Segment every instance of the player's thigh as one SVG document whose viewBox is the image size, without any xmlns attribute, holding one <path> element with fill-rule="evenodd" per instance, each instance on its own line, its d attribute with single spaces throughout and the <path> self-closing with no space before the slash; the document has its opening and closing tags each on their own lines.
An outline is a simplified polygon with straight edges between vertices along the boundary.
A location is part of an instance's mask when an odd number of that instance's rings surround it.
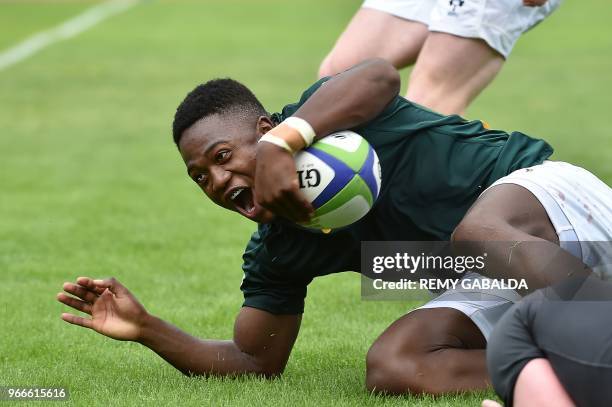
<svg viewBox="0 0 612 407">
<path fill-rule="evenodd" d="M 411 73 L 407 95 L 408 99 L 445 113 L 460 113 L 493 79 L 503 66 L 504 58 L 483 40 L 474 38 L 467 38 L 440 32 L 431 32 L 425 41 L 418 59 Z"/>
<path fill-rule="evenodd" d="M 509 239 L 507 232 L 512 230 L 551 242 L 558 243 L 558 236 L 545 208 L 537 197 L 527 189 L 519 185 L 508 183 L 502 183 L 493 186 L 483 193 L 468 211 L 453 233 L 453 240 L 466 241 Z"/>
<path fill-rule="evenodd" d="M 412 64 L 416 58 L 428 33 L 427 26 L 422 23 L 404 19 L 382 11 L 368 8 L 360 8 L 338 40 L 330 53 L 324 60 L 320 68 L 319 76 L 329 76 L 344 70 L 366 59 L 376 57 L 384 58 L 399 68 Z"/>
</svg>

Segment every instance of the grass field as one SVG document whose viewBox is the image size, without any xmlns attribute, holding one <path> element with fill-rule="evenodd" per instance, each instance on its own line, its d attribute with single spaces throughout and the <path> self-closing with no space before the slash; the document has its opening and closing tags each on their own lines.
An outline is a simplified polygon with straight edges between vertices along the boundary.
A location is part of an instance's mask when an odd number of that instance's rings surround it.
<svg viewBox="0 0 612 407">
<path fill-rule="evenodd" d="M 255 378 L 227 379 L 187 379 L 152 353 L 136 344 L 115 342 L 62 322 L 58 316 L 66 309 L 54 299 L 62 284 L 80 275 L 117 277 L 128 286 L 151 312 L 196 335 L 209 338 L 230 338 L 235 315 L 241 304 L 241 253 L 255 225 L 210 204 L 185 175 L 184 167 L 171 141 L 170 123 L 178 101 L 196 84 L 216 76 L 231 76 L 248 84 L 272 112 L 296 98 L 315 78 L 318 64 L 360 2 L 347 0 L 241 1 L 147 1 L 65 42 L 58 43 L 0 74 L 0 386 L 66 386 L 71 392 L 71 405 L 175 404 L 180 405 L 478 405 L 484 394 L 437 398 L 371 396 L 364 388 L 365 353 L 380 331 L 417 303 L 360 301 L 358 274 L 344 273 L 319 279 L 311 285 L 300 335 L 284 376 L 271 382 Z M 585 166 L 612 184 L 610 93 L 612 89 L 612 34 L 608 0 L 566 3 L 550 19 L 522 38 L 500 76 L 471 107 L 467 116 L 485 119 L 495 127 L 520 130 L 548 140 L 556 147 L 555 158 Z M 92 6 L 90 1 L 0 1 L 0 48 L 7 48 Z"/>
</svg>

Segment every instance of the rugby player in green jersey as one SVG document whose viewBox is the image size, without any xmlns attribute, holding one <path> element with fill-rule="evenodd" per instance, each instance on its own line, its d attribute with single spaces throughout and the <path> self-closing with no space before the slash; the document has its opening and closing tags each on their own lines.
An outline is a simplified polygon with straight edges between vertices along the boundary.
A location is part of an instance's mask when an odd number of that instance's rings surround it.
<svg viewBox="0 0 612 407">
<path fill-rule="evenodd" d="M 367 240 L 420 241 L 424 240 L 485 241 L 512 242 L 489 251 L 490 261 L 498 260 L 502 275 L 527 279 L 530 289 L 546 286 L 562 277 L 553 272 L 543 273 L 542 259 L 558 261 L 564 271 L 582 272 L 588 259 L 568 243 L 584 240 L 610 240 L 612 217 L 601 202 L 612 202 L 612 191 L 592 174 L 570 164 L 547 161 L 553 150 L 547 143 L 520 133 L 486 129 L 479 121 L 438 114 L 398 96 L 400 81 L 397 71 L 384 60 L 369 60 L 333 77 L 320 80 L 304 93 L 299 101 L 270 116 L 248 88 L 230 79 L 213 80 L 194 89 L 178 107 L 173 125 L 174 138 L 191 178 L 213 202 L 259 223 L 244 253 L 243 305 L 236 319 L 233 340 L 203 340 L 192 336 L 148 313 L 129 291 L 115 279 L 78 278 L 75 283 L 65 283 L 58 301 L 91 315 L 89 319 L 63 313 L 64 321 L 89 328 L 114 339 L 138 341 L 154 351 L 183 373 L 198 375 L 237 375 L 249 372 L 273 377 L 283 372 L 299 329 L 308 285 L 316 277 L 344 271 L 360 271 L 360 242 Z M 485 359 L 486 340 L 497 320 L 520 296 L 475 304 L 468 296 L 461 300 L 442 294 L 427 304 L 400 317 L 380 335 L 367 354 L 366 388 L 387 393 L 443 393 L 486 388 L 489 383 Z M 292 223 L 307 220 L 312 208 L 299 192 L 292 154 L 272 142 L 257 142 L 265 135 L 283 136 L 290 128 L 284 121 L 291 116 L 311 127 L 297 131 L 316 134 L 316 139 L 341 129 L 352 129 L 368 140 L 380 158 L 382 173 L 381 193 L 371 212 L 359 222 L 329 234 L 308 232 Z M 515 242 L 540 242 L 537 254 L 532 247 Z M 296 141 L 287 139 L 290 148 L 296 148 Z"/>
</svg>

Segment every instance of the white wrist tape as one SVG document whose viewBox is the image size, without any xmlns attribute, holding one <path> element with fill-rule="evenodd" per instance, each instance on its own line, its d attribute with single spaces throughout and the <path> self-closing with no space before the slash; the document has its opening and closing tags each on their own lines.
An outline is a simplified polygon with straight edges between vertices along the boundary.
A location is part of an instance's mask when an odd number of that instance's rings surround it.
<svg viewBox="0 0 612 407">
<path fill-rule="evenodd" d="M 266 142 L 277 145 L 278 146 L 286 150 L 292 154 L 294 153 L 294 152 L 287 142 L 283 139 L 274 135 L 267 133 L 259 139 L 259 142 Z"/>
<path fill-rule="evenodd" d="M 313 142 L 316 135 L 315 131 L 309 123 L 305 120 L 295 116 L 291 116 L 284 120 L 283 123 L 296 130 L 302 137 L 305 143 L 306 147 L 309 147 Z"/>
</svg>

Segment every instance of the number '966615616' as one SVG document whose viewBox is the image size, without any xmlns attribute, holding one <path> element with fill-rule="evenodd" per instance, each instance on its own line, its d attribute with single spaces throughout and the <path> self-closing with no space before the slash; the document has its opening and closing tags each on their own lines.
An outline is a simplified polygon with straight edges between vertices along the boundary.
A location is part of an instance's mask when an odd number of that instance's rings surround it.
<svg viewBox="0 0 612 407">
<path fill-rule="evenodd" d="M 56 387 L 34 387 L 22 386 L 24 387 L 16 386 L 0 386 L 0 400 L 67 400 L 69 397 L 69 393 L 66 388 Z"/>
</svg>

